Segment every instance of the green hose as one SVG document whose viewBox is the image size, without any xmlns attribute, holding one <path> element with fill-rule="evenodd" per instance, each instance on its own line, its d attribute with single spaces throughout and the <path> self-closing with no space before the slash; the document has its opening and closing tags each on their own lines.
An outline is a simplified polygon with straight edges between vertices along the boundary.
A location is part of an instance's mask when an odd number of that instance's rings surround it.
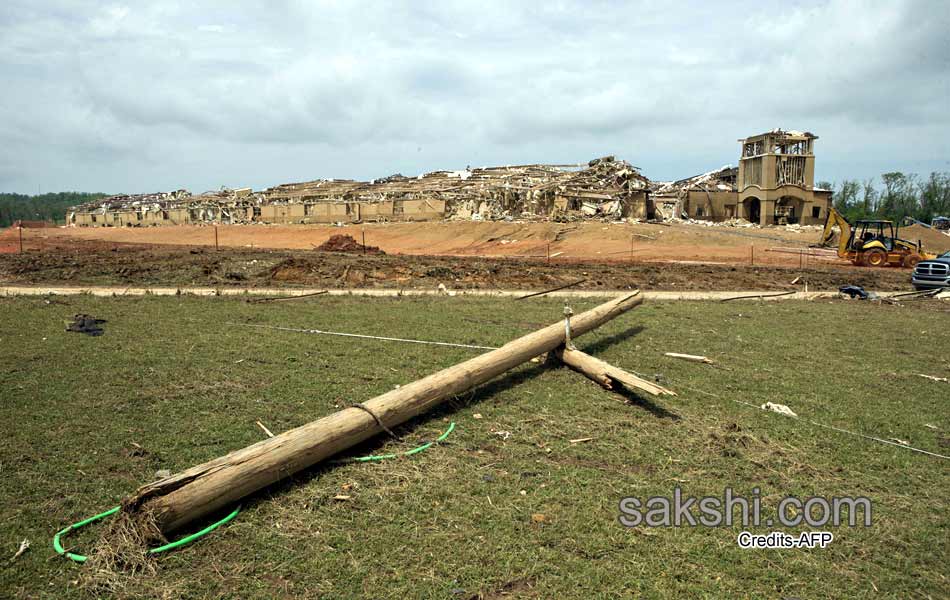
<svg viewBox="0 0 950 600">
<path fill-rule="evenodd" d="M 114 514 L 120 510 L 120 505 L 104 512 L 71 525 L 56 533 L 53 539 L 53 546 L 57 553 L 79 563 L 83 563 L 87 560 L 86 556 L 66 551 L 61 544 L 61 537 L 75 530 Z M 223 518 L 197 532 L 180 539 L 146 551 L 150 554 L 157 554 L 183 546 L 205 535 L 234 519 L 240 511 L 239 505 L 233 511 Z"/>
<path fill-rule="evenodd" d="M 455 423 L 451 422 L 447 430 L 434 440 L 404 452 L 379 455 L 374 455 L 345 459 L 340 462 L 369 462 L 395 458 L 401 456 L 409 456 L 424 451 L 436 443 L 444 441 L 455 428 Z"/>
<path fill-rule="evenodd" d="M 61 543 L 62 536 L 116 513 L 120 510 L 120 505 L 106 511 L 71 525 L 56 533 L 53 539 L 53 546 L 57 553 L 79 563 L 83 563 L 87 560 L 86 556 L 66 551 Z M 204 536 L 235 518 L 241 509 L 239 505 L 233 511 L 223 518 L 197 532 L 180 539 L 147 551 L 150 554 L 156 554 L 184 546 Z M 436 443 L 444 441 L 455 428 L 455 423 L 451 422 L 447 430 L 434 440 L 404 452 L 379 455 L 366 456 L 348 459 L 357 462 L 364 462 L 379 461 L 404 456 L 411 456 L 427 449 Z"/>
</svg>

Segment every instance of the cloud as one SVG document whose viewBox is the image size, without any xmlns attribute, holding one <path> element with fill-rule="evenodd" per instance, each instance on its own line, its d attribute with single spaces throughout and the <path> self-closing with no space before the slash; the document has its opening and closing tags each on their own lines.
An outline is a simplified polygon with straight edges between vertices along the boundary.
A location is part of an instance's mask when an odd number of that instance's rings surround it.
<svg viewBox="0 0 950 600">
<path fill-rule="evenodd" d="M 0 76 L 6 85 L 0 101 L 0 188 L 13 191 L 65 188 L 125 191 L 273 184 L 319 177 L 370 177 L 483 164 L 583 161 L 612 152 L 642 167 L 646 175 L 658 180 L 686 176 L 737 160 L 738 138 L 776 127 L 807 129 L 819 134 L 818 178 L 870 177 L 889 170 L 945 170 L 950 119 L 944 107 L 950 88 L 950 17 L 939 2 L 832 2 L 657 5 L 653 3 L 554 2 L 537 5 L 485 1 L 476 3 L 250 2 L 199 6 L 169 1 L 98 6 L 66 0 L 41 3 L 8 0 L 0 11 Z"/>
</svg>

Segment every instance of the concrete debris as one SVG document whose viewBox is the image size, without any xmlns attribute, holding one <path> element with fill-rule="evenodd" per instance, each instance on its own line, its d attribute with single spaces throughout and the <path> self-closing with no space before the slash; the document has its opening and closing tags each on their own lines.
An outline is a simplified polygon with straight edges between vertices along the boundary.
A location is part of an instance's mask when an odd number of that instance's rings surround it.
<svg viewBox="0 0 950 600">
<path fill-rule="evenodd" d="M 567 221 L 593 217 L 614 220 L 626 218 L 646 218 L 649 182 L 637 168 L 612 156 L 591 160 L 587 165 L 527 165 L 473 168 L 454 171 L 435 171 L 411 178 L 398 174 L 370 181 L 325 179 L 279 185 L 260 192 L 228 188 L 195 196 L 186 190 L 164 193 L 116 196 L 71 208 L 67 216 L 68 224 L 80 226 L 142 226 L 183 224 L 312 223 L 339 223 L 373 221 L 419 221 L 449 219 L 490 220 L 552 219 Z"/>
<path fill-rule="evenodd" d="M 764 410 L 768 410 L 780 414 L 791 417 L 797 417 L 797 414 L 792 411 L 788 406 L 781 404 L 769 402 L 762 404 L 760 408 Z"/>
</svg>

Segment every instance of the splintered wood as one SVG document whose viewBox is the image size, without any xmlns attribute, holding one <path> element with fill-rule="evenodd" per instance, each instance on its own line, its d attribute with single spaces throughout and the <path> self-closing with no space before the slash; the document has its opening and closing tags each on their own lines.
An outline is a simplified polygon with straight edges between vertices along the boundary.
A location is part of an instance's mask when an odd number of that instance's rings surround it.
<svg viewBox="0 0 950 600">
<path fill-rule="evenodd" d="M 614 389 L 614 384 L 618 383 L 631 390 L 640 390 L 655 395 L 677 395 L 673 391 L 622 370 L 594 357 L 577 350 L 560 347 L 556 352 L 556 356 L 569 367 L 583 374 L 608 390 Z"/>
</svg>

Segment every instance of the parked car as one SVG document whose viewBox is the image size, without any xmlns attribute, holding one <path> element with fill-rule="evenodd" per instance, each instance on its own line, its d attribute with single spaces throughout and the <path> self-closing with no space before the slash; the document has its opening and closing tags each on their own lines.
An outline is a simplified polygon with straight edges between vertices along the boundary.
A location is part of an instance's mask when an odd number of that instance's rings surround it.
<svg viewBox="0 0 950 600">
<path fill-rule="evenodd" d="M 950 288 L 950 250 L 933 259 L 921 261 L 916 266 L 913 272 L 911 281 L 914 287 L 918 290 L 940 288 Z"/>
</svg>

